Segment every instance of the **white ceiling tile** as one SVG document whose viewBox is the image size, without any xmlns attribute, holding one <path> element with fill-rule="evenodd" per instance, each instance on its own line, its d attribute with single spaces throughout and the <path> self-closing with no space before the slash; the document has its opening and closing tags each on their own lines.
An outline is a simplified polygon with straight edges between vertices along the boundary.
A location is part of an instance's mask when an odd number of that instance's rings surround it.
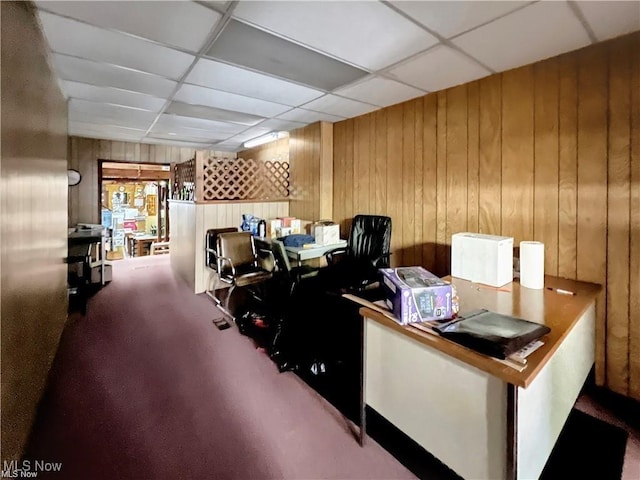
<svg viewBox="0 0 640 480">
<path fill-rule="evenodd" d="M 230 143 L 226 141 L 225 142 L 215 143 L 210 149 L 217 151 L 227 152 L 231 153 L 231 152 L 235 153 L 243 148 L 242 143 L 238 142 Z"/>
<path fill-rule="evenodd" d="M 323 113 L 349 118 L 364 114 L 377 109 L 379 107 L 329 94 L 304 105 L 305 109 L 313 110 Z"/>
<path fill-rule="evenodd" d="M 372 77 L 360 83 L 344 88 L 336 90 L 334 93 L 342 96 L 376 105 L 382 107 L 392 105 L 414 98 L 424 95 L 424 91 L 402 84 L 392 80 L 380 77 Z"/>
<path fill-rule="evenodd" d="M 576 2 L 599 41 L 601 41 L 635 31 L 640 29 L 640 2 L 635 1 L 580 1 Z"/>
<path fill-rule="evenodd" d="M 201 105 L 258 115 L 268 117 L 277 115 L 289 109 L 291 107 L 283 105 L 243 96 L 202 87 L 194 85 L 184 84 L 176 94 L 174 98 L 179 101 L 195 105 Z"/>
<path fill-rule="evenodd" d="M 39 12 L 46 37 L 52 50 L 55 52 L 126 67 L 163 76 L 174 79 L 180 79 L 194 60 L 194 56 L 152 43 L 148 41 L 82 23 L 44 12 Z"/>
<path fill-rule="evenodd" d="M 210 144 L 215 141 L 219 141 L 221 138 L 213 138 L 193 136 L 187 135 L 181 132 L 176 132 L 177 134 L 154 133 L 150 133 L 147 138 L 160 139 L 171 141 L 180 141 L 195 142 L 205 144 Z"/>
<path fill-rule="evenodd" d="M 162 98 L 169 97 L 178 83 L 155 75 L 140 72 L 129 69 L 58 54 L 53 54 L 53 61 L 59 77 L 64 80 L 69 80 L 102 86 L 108 86 L 143 93 Z"/>
<path fill-rule="evenodd" d="M 140 143 L 148 144 L 152 144 L 167 145 L 171 146 L 191 148 L 202 149 L 207 149 L 211 146 L 211 142 L 206 142 L 180 141 L 180 139 L 170 140 L 159 138 L 155 138 L 147 136 L 142 139 Z"/>
<path fill-rule="evenodd" d="M 234 11 L 235 16 L 306 45 L 362 67 L 375 70 L 382 68 L 427 48 L 437 43 L 437 39 L 425 31 L 380 2 L 304 2 L 299 1 L 283 2 L 266 2 L 244 1 L 239 3 Z"/>
<path fill-rule="evenodd" d="M 70 130 L 68 135 L 72 136 L 88 138 L 93 139 L 101 139 L 115 141 L 120 141 L 137 143 L 141 143 L 142 141 L 141 137 L 122 134 L 114 133 L 106 133 L 103 131 L 85 131 L 83 130 L 73 131 Z"/>
<path fill-rule="evenodd" d="M 253 127 L 245 131 L 238 135 L 236 135 L 225 140 L 226 143 L 232 143 L 236 142 L 241 143 L 255 138 L 266 134 L 271 132 L 272 130 L 258 126 L 257 127 Z"/>
<path fill-rule="evenodd" d="M 145 135 L 146 130 L 137 129 L 105 124 L 93 123 L 89 122 L 69 121 L 68 127 L 71 135 L 73 135 L 77 132 L 81 131 L 114 135 L 125 135 L 133 137 L 141 138 Z"/>
<path fill-rule="evenodd" d="M 267 128 L 271 131 L 288 131 L 303 127 L 305 123 L 298 122 L 280 119 L 275 118 L 264 121 L 258 125 L 261 127 Z"/>
<path fill-rule="evenodd" d="M 117 30 L 170 45 L 175 45 L 196 53 L 202 47 L 209 33 L 221 17 L 219 13 L 194 2 L 146 1 L 57 2 L 41 1 L 36 3 L 39 8 L 80 20 L 98 26 Z"/>
<path fill-rule="evenodd" d="M 71 99 L 68 103 L 69 118 L 74 120 L 91 122 L 90 118 L 98 118 L 102 120 L 94 123 L 109 123 L 113 125 L 119 125 L 146 130 L 156 118 L 157 114 L 152 112 L 103 103 L 98 103 L 77 99 Z"/>
<path fill-rule="evenodd" d="M 95 102 L 103 102 L 144 109 L 150 111 L 159 112 L 162 108 L 166 100 L 142 94 L 110 87 L 104 87 L 70 81 L 61 81 L 62 87 L 67 97 L 87 100 Z"/>
<path fill-rule="evenodd" d="M 453 42 L 468 53 L 496 71 L 502 71 L 528 64 L 585 46 L 591 43 L 583 26 L 564 1 L 560 2 L 551 1 L 536 3 L 455 38 Z"/>
<path fill-rule="evenodd" d="M 471 81 L 489 75 L 491 72 L 459 52 L 444 45 L 439 45 L 413 59 L 390 70 L 389 74 L 403 81 L 428 91 L 436 91 Z"/>
<path fill-rule="evenodd" d="M 151 122 L 142 121 L 137 119 L 129 118 L 116 118 L 91 114 L 87 113 L 74 111 L 70 110 L 68 113 L 68 118 L 70 122 L 85 123 L 104 125 L 127 128 L 146 131 L 151 125 Z"/>
<path fill-rule="evenodd" d="M 199 105 L 193 105 L 176 101 L 172 101 L 165 111 L 166 113 L 195 118 L 249 126 L 255 125 L 264 120 L 264 117 L 228 110 Z"/>
<path fill-rule="evenodd" d="M 96 130 L 101 129 L 105 129 L 112 132 L 118 132 L 123 133 L 129 135 L 136 135 L 143 136 L 147 130 L 110 125 L 106 124 L 101 124 L 88 122 L 84 122 L 70 121 L 69 126 L 70 128 L 91 130 L 90 129 Z"/>
<path fill-rule="evenodd" d="M 155 123 L 149 134 L 157 137 L 161 135 L 171 137 L 176 135 L 184 139 L 183 137 L 190 137 L 191 140 L 198 141 L 210 141 L 208 142 L 218 141 L 230 137 L 229 133 L 224 133 L 219 131 L 213 130 L 198 129 L 185 127 L 168 127 L 167 125 Z M 200 140 L 193 140 L 197 138 Z"/>
<path fill-rule="evenodd" d="M 223 135 L 229 136 L 240 132 L 246 129 L 247 125 L 241 125 L 197 118 L 168 114 L 161 115 L 156 124 L 157 127 L 162 127 L 169 131 L 175 131 L 181 128 L 201 130 L 205 130 L 215 132 L 219 132 Z"/>
<path fill-rule="evenodd" d="M 296 108 L 278 116 L 277 118 L 291 121 L 300 122 L 306 124 L 313 123 L 319 121 L 325 121 L 333 123 L 346 119 L 343 117 L 307 110 L 300 108 Z"/>
<path fill-rule="evenodd" d="M 185 82 L 228 92 L 247 96 L 292 106 L 300 105 L 324 94 L 322 91 L 302 86 L 272 77 L 222 63 L 201 58 L 187 77 Z"/>
<path fill-rule="evenodd" d="M 532 2 L 514 1 L 391 1 L 392 4 L 422 24 L 446 38 L 450 38 L 456 35 L 476 27 L 527 4 Z"/>
</svg>

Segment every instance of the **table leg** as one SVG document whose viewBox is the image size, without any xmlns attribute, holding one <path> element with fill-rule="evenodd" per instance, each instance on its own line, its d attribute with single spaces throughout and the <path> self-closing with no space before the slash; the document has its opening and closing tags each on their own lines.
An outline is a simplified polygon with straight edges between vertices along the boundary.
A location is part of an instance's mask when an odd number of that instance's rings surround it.
<svg viewBox="0 0 640 480">
<path fill-rule="evenodd" d="M 361 446 L 364 446 L 366 435 L 366 337 L 367 319 L 362 316 L 361 335 L 361 348 L 360 371 L 360 435 L 359 442 Z"/>
<path fill-rule="evenodd" d="M 517 437 L 518 396 L 517 391 L 518 387 L 512 384 L 507 384 L 507 463 L 506 480 L 517 480 L 517 474 L 518 446 Z"/>
<path fill-rule="evenodd" d="M 137 240 L 136 243 L 136 255 L 137 257 L 141 257 L 143 252 L 143 243 L 141 240 Z"/>
</svg>

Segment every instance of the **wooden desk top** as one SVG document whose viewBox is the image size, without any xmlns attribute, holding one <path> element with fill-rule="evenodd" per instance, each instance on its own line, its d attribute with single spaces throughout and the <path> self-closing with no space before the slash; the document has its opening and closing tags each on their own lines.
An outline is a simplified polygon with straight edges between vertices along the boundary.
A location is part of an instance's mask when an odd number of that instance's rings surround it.
<svg viewBox="0 0 640 480">
<path fill-rule="evenodd" d="M 545 290 L 534 290 L 523 287 L 516 281 L 500 288 L 491 287 L 455 278 L 445 277 L 456 287 L 460 301 L 460 313 L 483 308 L 499 313 L 511 315 L 546 325 L 551 328 L 551 332 L 543 338 L 544 345 L 527 357 L 527 367 L 520 372 L 496 360 L 438 336 L 426 333 L 411 326 L 403 326 L 381 313 L 366 307 L 359 309 L 362 315 L 466 363 L 516 386 L 527 388 L 555 352 L 581 316 L 596 299 L 601 290 L 601 285 L 545 276 Z M 547 289 L 551 287 L 573 292 L 576 295 L 566 295 Z"/>
</svg>

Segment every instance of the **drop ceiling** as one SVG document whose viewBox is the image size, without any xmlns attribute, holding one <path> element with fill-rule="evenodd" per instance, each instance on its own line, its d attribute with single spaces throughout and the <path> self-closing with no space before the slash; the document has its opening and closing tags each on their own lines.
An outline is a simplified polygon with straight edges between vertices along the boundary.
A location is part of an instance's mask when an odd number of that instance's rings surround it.
<svg viewBox="0 0 640 480">
<path fill-rule="evenodd" d="M 320 120 L 335 122 L 559 54 L 640 29 L 640 1 L 474 1 L 261 1 L 146 2 L 36 1 L 39 19 L 51 51 L 51 61 L 69 105 L 69 135 L 230 151 L 241 150 L 243 142 L 272 131 L 294 129 Z"/>
</svg>

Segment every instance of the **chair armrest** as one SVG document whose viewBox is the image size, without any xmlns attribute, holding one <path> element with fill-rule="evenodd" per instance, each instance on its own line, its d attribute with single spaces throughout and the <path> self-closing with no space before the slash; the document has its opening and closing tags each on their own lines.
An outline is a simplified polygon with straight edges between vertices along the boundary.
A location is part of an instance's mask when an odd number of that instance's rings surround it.
<svg viewBox="0 0 640 480">
<path fill-rule="evenodd" d="M 275 256 L 274 256 L 272 251 L 267 249 L 258 249 L 257 252 L 258 254 L 262 254 L 266 257 L 256 258 L 257 262 L 261 261 L 264 262 L 264 260 L 268 257 L 270 257 L 273 267 L 268 271 L 272 271 L 276 264 Z"/>
<path fill-rule="evenodd" d="M 225 263 L 228 263 L 232 273 L 232 275 L 235 279 L 236 275 L 236 270 L 231 259 L 227 257 L 223 257 L 219 256 L 221 257 L 217 257 L 218 260 L 219 270 L 220 275 L 222 272 L 222 268 Z"/>
<path fill-rule="evenodd" d="M 205 261 L 206 265 L 210 268 L 215 268 L 211 265 L 213 264 L 218 264 L 217 258 L 217 253 L 216 249 L 215 249 L 207 247 L 205 249 Z M 211 255 L 213 259 L 212 263 L 208 261 L 209 255 Z"/>
<path fill-rule="evenodd" d="M 333 265 L 334 263 L 334 257 L 338 255 L 345 254 L 347 253 L 347 247 L 340 247 L 327 251 L 324 255 L 328 265 Z"/>
<path fill-rule="evenodd" d="M 390 256 L 393 252 L 386 252 L 388 253 L 384 253 L 377 257 L 371 260 L 374 267 L 381 268 L 385 268 L 383 267 L 379 267 L 380 262 L 384 259 L 388 260 L 387 261 L 387 265 L 389 265 L 390 261 Z"/>
</svg>

